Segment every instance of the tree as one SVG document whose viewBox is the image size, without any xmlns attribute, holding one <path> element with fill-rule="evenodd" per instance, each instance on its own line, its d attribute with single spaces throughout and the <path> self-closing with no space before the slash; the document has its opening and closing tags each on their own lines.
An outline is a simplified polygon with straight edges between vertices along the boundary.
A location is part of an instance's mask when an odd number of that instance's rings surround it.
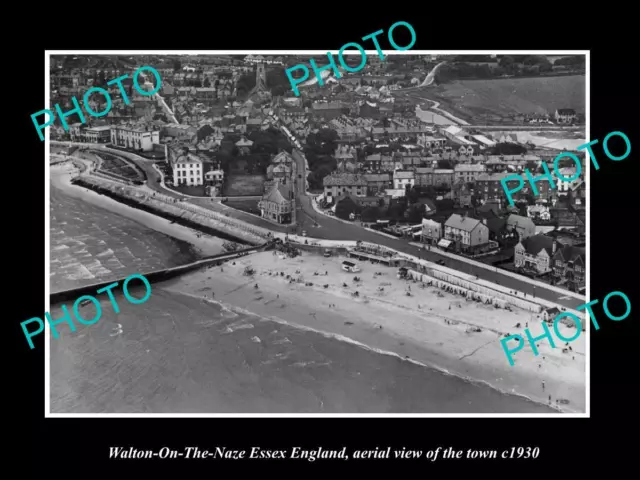
<svg viewBox="0 0 640 480">
<path fill-rule="evenodd" d="M 453 167 L 450 161 L 448 160 L 438 160 L 438 168 L 443 169 L 453 169 Z"/>
<path fill-rule="evenodd" d="M 491 152 L 492 155 L 518 155 L 526 153 L 527 149 L 523 146 L 518 144 L 505 142 L 506 143 L 499 143 L 492 147 Z"/>
<path fill-rule="evenodd" d="M 381 209 L 382 208 L 386 205 L 385 204 L 384 198 L 380 198 L 378 201 L 378 205 Z"/>
<path fill-rule="evenodd" d="M 355 214 L 359 212 L 359 207 L 350 197 L 346 197 L 339 201 L 336 207 L 335 214 L 338 218 L 345 220 L 350 220 L 350 216 L 353 212 Z"/>
<path fill-rule="evenodd" d="M 285 87 L 281 85 L 276 85 L 271 91 L 272 95 L 275 96 L 283 96 L 286 92 L 286 91 Z"/>
<path fill-rule="evenodd" d="M 498 62 L 501 67 L 505 68 L 509 67 L 513 65 L 514 61 L 513 57 L 508 55 L 504 55 L 500 57 L 499 62 Z"/>
<path fill-rule="evenodd" d="M 401 204 L 397 203 L 395 204 L 390 206 L 387 210 L 386 214 L 390 219 L 397 220 L 402 219 L 404 214 L 404 206 Z"/>
<path fill-rule="evenodd" d="M 174 71 L 174 72 L 180 70 L 181 70 L 182 66 L 180 60 L 176 59 L 174 59 L 172 63 Z"/>
<path fill-rule="evenodd" d="M 211 83 L 209 78 L 208 77 L 204 77 L 204 79 L 202 83 L 203 87 L 208 88 L 212 87 L 211 86 Z"/>
<path fill-rule="evenodd" d="M 361 216 L 361 221 L 369 223 L 375 222 L 381 217 L 382 213 L 378 207 L 367 207 L 362 211 Z"/>
<path fill-rule="evenodd" d="M 406 214 L 408 222 L 412 224 L 417 224 L 421 222 L 423 218 L 424 206 L 423 204 L 414 204 L 408 209 Z"/>
<path fill-rule="evenodd" d="M 415 186 L 412 188 L 408 188 L 406 194 L 407 197 L 410 204 L 414 204 L 418 202 L 420 196 L 419 191 L 419 190 L 415 188 Z"/>
</svg>

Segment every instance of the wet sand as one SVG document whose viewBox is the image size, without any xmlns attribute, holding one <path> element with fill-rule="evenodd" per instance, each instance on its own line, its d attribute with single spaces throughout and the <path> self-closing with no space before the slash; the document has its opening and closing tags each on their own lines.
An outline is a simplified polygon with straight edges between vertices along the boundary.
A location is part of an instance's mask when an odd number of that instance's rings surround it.
<svg viewBox="0 0 640 480">
<path fill-rule="evenodd" d="M 546 405 L 552 396 L 551 406 L 569 412 L 585 412 L 585 379 L 584 334 L 571 344 L 573 351 L 569 355 L 540 341 L 540 355 L 536 358 L 528 346 L 515 355 L 515 366 L 510 366 L 501 347 L 500 338 L 509 331 L 516 332 L 515 323 L 531 322 L 532 332 L 541 327 L 531 314 L 517 309 L 512 312 L 483 305 L 431 288 L 422 289 L 416 284 L 395 278 L 395 269 L 362 263 L 363 272 L 356 274 L 363 280 L 357 287 L 353 282 L 354 275 L 340 271 L 340 258 L 325 259 L 318 255 L 306 253 L 295 259 L 283 259 L 267 252 L 249 256 L 232 264 L 186 275 L 168 287 L 173 291 L 197 296 L 199 287 L 212 283 L 206 278 L 215 275 L 215 298 L 227 304 L 264 317 L 347 339 L 363 346 L 491 386 L 505 393 L 521 395 Z M 254 278 L 244 277 L 243 272 L 246 265 L 257 269 Z M 303 279 L 303 283 L 288 283 L 286 275 Z M 560 329 L 567 337 L 576 332 L 561 325 Z M 405 296 L 406 288 L 413 288 L 412 297 Z M 560 399 L 570 400 L 568 405 L 555 403 Z M 373 278 L 373 272 L 384 272 L 383 276 Z M 473 327 L 481 327 L 481 332 L 468 331 Z M 386 292 L 376 291 L 382 283 Z M 276 276 L 277 271 L 285 273 L 285 277 Z M 351 296 L 357 289 L 359 298 Z M 316 272 L 329 275 L 313 276 Z"/>
<path fill-rule="evenodd" d="M 548 407 L 412 363 L 394 356 L 381 354 L 347 340 L 289 325 L 282 319 L 275 321 L 231 307 L 227 308 L 211 300 L 211 291 L 223 296 L 224 286 L 213 268 L 195 293 L 187 295 L 173 292 L 182 280 L 153 285 L 152 297 L 143 305 L 128 304 L 121 294 L 115 295 L 121 312 L 114 315 L 108 299 L 102 302 L 103 316 L 96 325 L 78 326 L 77 332 L 70 332 L 66 326 L 60 327 L 60 339 L 51 339 L 51 412 L 56 413 L 522 413 L 553 413 Z M 297 311 L 262 292 L 254 291 L 252 285 L 236 290 L 237 295 L 268 305 L 295 318 Z M 94 316 L 93 306 L 82 308 L 86 319 Z M 51 310 L 55 319 L 61 314 L 58 306 Z M 132 295 L 141 297 L 142 293 L 133 291 Z"/>
</svg>

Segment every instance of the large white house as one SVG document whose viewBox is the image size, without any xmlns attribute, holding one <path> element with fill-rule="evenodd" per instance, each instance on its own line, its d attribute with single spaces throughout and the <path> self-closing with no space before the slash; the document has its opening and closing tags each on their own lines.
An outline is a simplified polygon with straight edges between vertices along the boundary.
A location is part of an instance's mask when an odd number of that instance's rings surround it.
<svg viewBox="0 0 640 480">
<path fill-rule="evenodd" d="M 187 154 L 177 158 L 173 166 L 174 185 L 183 185 L 192 186 L 203 185 L 203 166 L 202 161 L 192 154 Z"/>
</svg>

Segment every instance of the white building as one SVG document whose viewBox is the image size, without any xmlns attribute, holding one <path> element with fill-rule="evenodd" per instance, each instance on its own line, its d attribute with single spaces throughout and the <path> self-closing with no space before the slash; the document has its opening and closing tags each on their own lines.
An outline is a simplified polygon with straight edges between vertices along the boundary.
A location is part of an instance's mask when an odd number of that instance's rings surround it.
<svg viewBox="0 0 640 480">
<path fill-rule="evenodd" d="M 202 161 L 192 154 L 187 154 L 177 158 L 173 166 L 174 185 L 183 185 L 192 186 L 203 185 L 203 166 Z"/>
<path fill-rule="evenodd" d="M 442 224 L 438 222 L 428 219 L 422 219 L 422 237 L 421 239 L 423 243 L 437 244 L 443 236 Z"/>
<path fill-rule="evenodd" d="M 110 137 L 111 126 L 98 126 L 94 127 L 90 127 L 83 131 L 85 141 L 93 143 L 109 143 Z"/>
<path fill-rule="evenodd" d="M 224 177 L 224 172 L 221 170 L 210 170 L 204 174 L 204 177 L 206 181 L 214 184 L 218 184 L 223 183 Z"/>
<path fill-rule="evenodd" d="M 555 180 L 559 194 L 566 195 L 570 190 L 572 185 L 578 181 L 581 177 L 576 177 L 576 179 L 572 181 L 565 181 L 560 178 L 560 176 L 556 175 L 554 180 Z M 564 168 L 560 168 L 558 173 L 565 178 L 573 178 L 577 171 L 575 167 L 566 167 Z"/>
<path fill-rule="evenodd" d="M 111 126 L 111 143 L 114 145 L 134 150 L 143 151 L 151 151 L 153 148 L 153 144 L 159 144 L 160 132 L 156 130 L 149 130 L 143 127 L 137 126 Z"/>
<path fill-rule="evenodd" d="M 394 189 L 406 189 L 406 185 L 410 185 L 412 188 L 415 183 L 415 174 L 413 171 L 409 171 L 395 170 L 393 177 Z"/>
<path fill-rule="evenodd" d="M 485 165 L 481 164 L 465 164 L 462 163 L 455 165 L 454 170 L 455 175 L 454 180 L 456 182 L 462 181 L 465 182 L 475 182 L 478 176 L 486 172 Z"/>
</svg>

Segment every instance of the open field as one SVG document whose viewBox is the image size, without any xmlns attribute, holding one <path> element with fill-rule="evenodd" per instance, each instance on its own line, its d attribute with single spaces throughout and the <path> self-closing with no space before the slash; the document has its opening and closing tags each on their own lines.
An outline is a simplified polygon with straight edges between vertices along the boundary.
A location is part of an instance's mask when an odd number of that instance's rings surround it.
<svg viewBox="0 0 640 480">
<path fill-rule="evenodd" d="M 225 182 L 223 196 L 257 196 L 263 194 L 263 185 L 266 179 L 266 175 L 256 174 L 229 174 Z"/>
<path fill-rule="evenodd" d="M 585 114 L 585 76 L 581 75 L 565 76 L 496 79 L 484 80 L 461 80 L 431 88 L 419 89 L 412 92 L 412 98 L 421 97 L 440 102 L 440 107 L 473 124 L 491 124 L 515 121 L 515 116 L 519 114 L 536 113 L 546 113 L 553 114 L 557 108 L 573 108 L 579 114 Z"/>
<path fill-rule="evenodd" d="M 226 206 L 259 216 L 261 211 L 258 208 L 258 199 L 253 198 L 251 199 L 234 199 L 226 201 L 225 204 Z"/>
</svg>

